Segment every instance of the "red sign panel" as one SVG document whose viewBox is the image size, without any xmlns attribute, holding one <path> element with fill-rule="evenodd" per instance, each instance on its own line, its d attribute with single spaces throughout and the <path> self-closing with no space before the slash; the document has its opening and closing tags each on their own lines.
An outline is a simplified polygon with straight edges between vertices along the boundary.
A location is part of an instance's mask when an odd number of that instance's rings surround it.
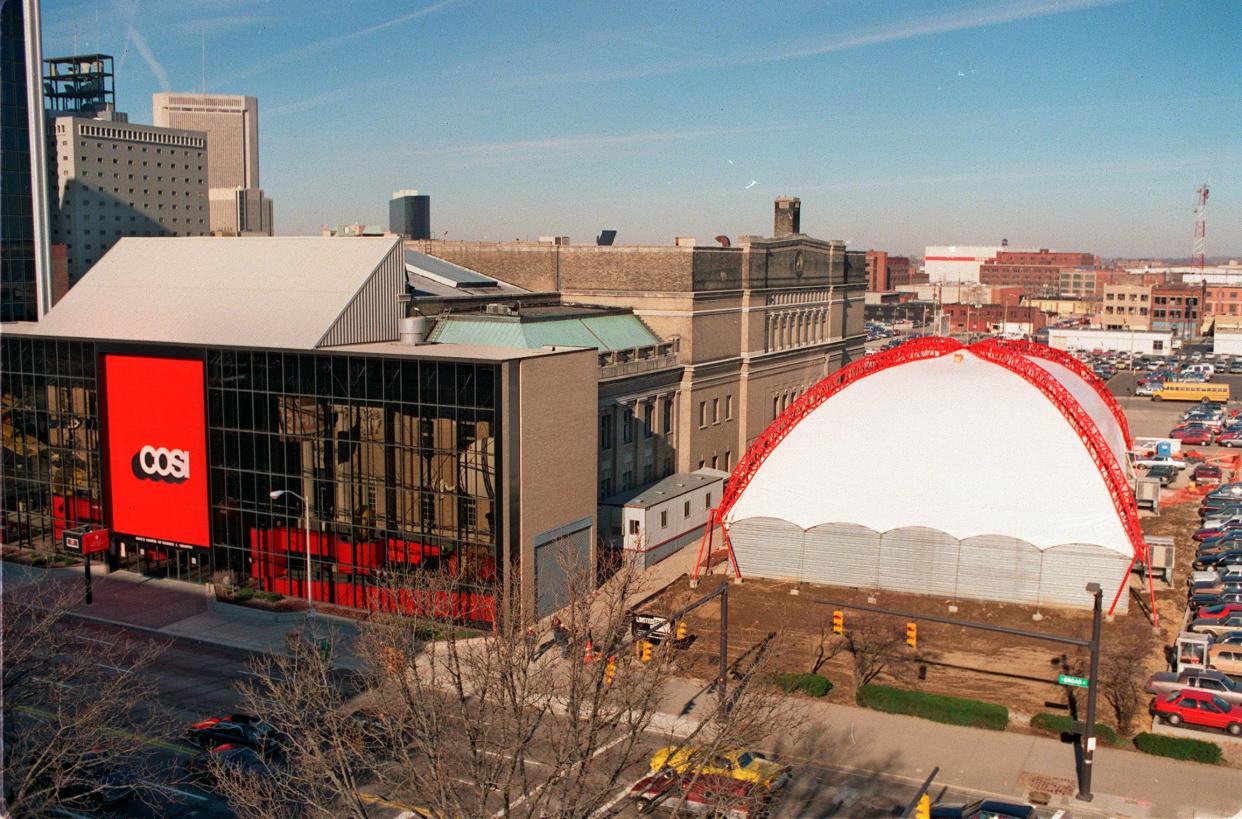
<svg viewBox="0 0 1242 819">
<path fill-rule="evenodd" d="M 208 469 L 205 435 L 203 362 L 109 354 L 104 356 L 111 520 L 114 531 L 143 539 L 177 545 L 209 546 Z"/>
</svg>

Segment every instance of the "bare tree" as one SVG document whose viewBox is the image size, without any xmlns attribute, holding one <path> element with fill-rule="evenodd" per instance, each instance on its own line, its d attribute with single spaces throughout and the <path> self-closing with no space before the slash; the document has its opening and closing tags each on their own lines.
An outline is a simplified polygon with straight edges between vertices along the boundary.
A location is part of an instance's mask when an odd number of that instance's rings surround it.
<svg viewBox="0 0 1242 819">
<path fill-rule="evenodd" d="M 856 686 L 861 687 L 871 683 L 881 674 L 886 672 L 893 674 L 902 671 L 910 661 L 901 652 L 901 647 L 904 643 L 904 634 L 896 624 L 874 617 L 859 617 L 847 628 L 844 635 L 845 643 L 851 655 Z"/>
<path fill-rule="evenodd" d="M 81 586 L 40 578 L 25 585 L 8 585 L 3 593 L 3 803 L 0 810 L 5 816 L 39 816 L 54 810 L 89 809 L 131 790 L 137 799 L 150 795 L 147 772 L 147 739 L 157 735 L 157 712 L 151 707 L 153 687 L 143 675 L 163 648 L 157 644 L 132 642 L 119 635 L 104 642 L 85 633 L 87 627 L 71 616 L 81 597 Z"/>
<path fill-rule="evenodd" d="M 365 692 L 349 700 L 338 692 L 341 681 L 311 644 L 299 643 L 285 656 L 255 667 L 253 677 L 242 688 L 244 706 L 288 735 L 286 758 L 259 784 L 242 777 L 223 777 L 220 785 L 237 811 L 246 816 L 281 815 L 282 805 L 300 801 L 307 815 L 365 817 L 379 806 L 411 803 L 430 807 L 448 816 L 588 816 L 612 800 L 635 763 L 645 763 L 645 740 L 676 670 L 676 649 L 665 641 L 645 664 L 638 655 L 626 602 L 638 593 L 642 573 L 623 566 L 600 590 L 586 573 L 569 571 L 568 603 L 559 611 L 561 642 L 552 641 L 511 587 L 499 590 L 491 629 L 476 630 L 477 604 L 455 578 L 427 571 L 391 578 L 379 597 L 385 604 L 365 625 L 356 649 L 365 666 L 347 681 Z M 733 668 L 728 700 L 708 695 L 703 708 L 669 745 L 694 747 L 697 754 L 752 745 L 776 732 L 795 737 L 792 719 L 781 721 L 789 703 L 766 686 L 781 640 L 777 639 Z M 415 630 L 410 617 L 436 617 L 436 626 Z"/>
<path fill-rule="evenodd" d="M 1128 737 L 1132 731 L 1135 718 L 1148 700 L 1142 686 L 1148 672 L 1146 664 L 1152 656 L 1155 639 L 1149 626 L 1142 617 L 1133 617 L 1112 625 L 1102 640 L 1099 670 L 1097 683 L 1101 694 L 1110 707 L 1120 732 Z"/>
<path fill-rule="evenodd" d="M 817 637 L 815 645 L 816 654 L 810 670 L 811 674 L 817 674 L 824 665 L 834 659 L 846 645 L 845 641 L 839 638 L 832 629 L 830 617 L 826 616 L 819 621 Z"/>
</svg>

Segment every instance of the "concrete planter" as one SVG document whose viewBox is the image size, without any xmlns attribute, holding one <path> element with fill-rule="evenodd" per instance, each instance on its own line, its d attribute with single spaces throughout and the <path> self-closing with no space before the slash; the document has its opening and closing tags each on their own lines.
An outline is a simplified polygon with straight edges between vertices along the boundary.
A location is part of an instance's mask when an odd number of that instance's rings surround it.
<svg viewBox="0 0 1242 819">
<path fill-rule="evenodd" d="M 215 613 L 226 619 L 241 622 L 268 625 L 305 621 L 306 615 L 304 611 L 277 612 L 239 604 L 226 602 L 213 598 L 209 598 L 209 608 Z"/>
</svg>

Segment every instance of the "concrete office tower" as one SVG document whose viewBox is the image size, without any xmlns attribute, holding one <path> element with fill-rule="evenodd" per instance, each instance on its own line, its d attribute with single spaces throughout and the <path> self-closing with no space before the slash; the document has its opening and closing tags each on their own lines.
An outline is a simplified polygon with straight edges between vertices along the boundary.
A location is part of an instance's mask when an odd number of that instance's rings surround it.
<svg viewBox="0 0 1242 819">
<path fill-rule="evenodd" d="M 51 240 L 67 247 L 69 287 L 73 286 L 122 236 L 203 236 L 208 234 L 207 167 L 207 139 L 205 133 L 82 117 L 56 117 L 51 127 L 53 210 Z"/>
<path fill-rule="evenodd" d="M 34 321 L 51 307 L 47 189 L 44 183 L 46 167 L 42 87 L 39 6 L 36 0 L 0 0 L 0 145 L 0 265 L 0 321 Z"/>
<path fill-rule="evenodd" d="M 401 190 L 394 193 L 390 203 L 390 217 L 389 230 L 407 239 L 430 239 L 430 196 L 419 194 L 417 190 Z"/>
<path fill-rule="evenodd" d="M 158 126 L 198 130 L 206 133 L 208 154 L 208 182 L 210 205 L 209 225 L 211 232 L 226 235 L 273 235 L 272 204 L 262 191 L 259 174 L 258 129 L 258 106 L 256 97 L 233 95 L 170 92 L 153 94 L 153 122 Z"/>
</svg>

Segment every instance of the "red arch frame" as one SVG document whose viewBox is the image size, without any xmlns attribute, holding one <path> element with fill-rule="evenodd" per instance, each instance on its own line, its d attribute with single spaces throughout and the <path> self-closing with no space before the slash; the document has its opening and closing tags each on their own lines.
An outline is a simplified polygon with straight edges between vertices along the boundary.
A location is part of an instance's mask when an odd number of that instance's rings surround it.
<svg viewBox="0 0 1242 819">
<path fill-rule="evenodd" d="M 1133 555 L 1126 577 L 1140 556 L 1148 560 L 1133 494 L 1126 476 L 1092 418 L 1053 375 L 1025 356 L 1030 355 L 1056 360 L 1050 356 L 989 340 L 967 347 L 954 339 L 943 337 L 927 337 L 906 342 L 893 349 L 851 363 L 820 381 L 778 416 L 749 447 L 731 474 L 720 504 L 709 517 L 693 576 L 698 577 L 705 546 L 709 557 L 712 532 L 719 524 L 735 575 L 741 576 L 724 524 L 726 516 L 771 453 L 798 423 L 839 391 L 864 378 L 890 368 L 963 350 L 1012 372 L 1032 385 L 1054 404 L 1083 443 L 1101 475 L 1133 550 Z M 1123 580 L 1109 610 L 1111 616 L 1126 585 Z M 1154 590 L 1149 586 L 1152 598 L 1152 614 L 1155 619 Z"/>
<path fill-rule="evenodd" d="M 1125 444 L 1128 449 L 1133 447 L 1133 441 L 1126 416 L 1103 380 L 1083 364 L 1080 360 L 1065 352 L 1045 345 L 1022 340 L 987 339 L 974 346 L 991 345 L 1014 350 L 1026 356 L 1040 358 L 1060 364 L 1076 374 L 1092 387 L 1111 412 L 1122 430 Z"/>
</svg>

